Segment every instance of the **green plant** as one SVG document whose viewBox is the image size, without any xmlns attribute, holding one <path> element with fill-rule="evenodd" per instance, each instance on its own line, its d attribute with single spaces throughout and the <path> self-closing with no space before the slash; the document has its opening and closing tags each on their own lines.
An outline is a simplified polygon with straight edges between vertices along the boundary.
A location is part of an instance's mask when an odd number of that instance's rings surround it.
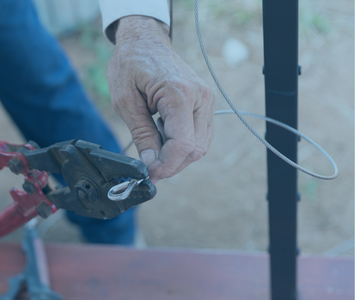
<svg viewBox="0 0 355 300">
<path fill-rule="evenodd" d="M 92 95 L 97 105 L 102 108 L 107 107 L 110 103 L 110 95 L 106 75 L 106 70 L 112 54 L 113 48 L 105 39 L 102 34 L 101 27 L 97 24 L 86 24 L 85 26 L 81 26 L 79 33 L 80 42 L 83 48 L 91 54 L 95 58 L 87 64 L 84 74 L 84 84 Z"/>
<path fill-rule="evenodd" d="M 322 34 L 328 34 L 331 30 L 331 24 L 329 20 L 323 15 L 322 11 L 318 9 L 312 2 L 307 2 L 302 5 L 300 3 L 299 22 L 299 30 L 301 35 L 305 35 L 305 34 L 313 32 L 317 34 L 321 33 Z"/>
<path fill-rule="evenodd" d="M 303 195 L 312 203 L 316 203 L 318 198 L 317 195 L 319 184 L 318 180 L 313 178 L 309 178 L 304 184 L 302 184 L 300 188 L 301 190 L 302 195 Z"/>
<path fill-rule="evenodd" d="M 318 14 L 314 14 L 312 18 L 311 23 L 318 31 L 325 34 L 329 33 L 331 28 L 330 24 L 327 19 L 322 16 L 323 15 Z"/>
</svg>

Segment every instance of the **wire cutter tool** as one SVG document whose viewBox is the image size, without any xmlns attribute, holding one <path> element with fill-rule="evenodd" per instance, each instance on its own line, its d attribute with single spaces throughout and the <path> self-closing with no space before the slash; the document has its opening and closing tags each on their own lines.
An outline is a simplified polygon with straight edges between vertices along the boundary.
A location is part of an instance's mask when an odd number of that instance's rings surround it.
<svg viewBox="0 0 355 300">
<path fill-rule="evenodd" d="M 70 140 L 72 141 L 61 142 L 45 148 L 39 148 L 33 141 L 23 145 L 14 145 L 0 140 L 0 170 L 4 167 L 9 167 L 13 173 L 24 175 L 25 179 L 22 190 L 14 187 L 10 192 L 14 202 L 0 212 L 0 237 L 6 235 L 38 215 L 45 219 L 60 208 L 73 211 L 79 215 L 102 219 L 110 219 L 123 213 L 130 208 L 153 198 L 156 194 L 156 187 L 150 182 L 146 166 L 138 160 L 122 155 L 103 150 L 99 145 L 80 140 Z M 48 183 L 48 172 L 62 174 L 67 186 L 55 189 Z"/>
</svg>

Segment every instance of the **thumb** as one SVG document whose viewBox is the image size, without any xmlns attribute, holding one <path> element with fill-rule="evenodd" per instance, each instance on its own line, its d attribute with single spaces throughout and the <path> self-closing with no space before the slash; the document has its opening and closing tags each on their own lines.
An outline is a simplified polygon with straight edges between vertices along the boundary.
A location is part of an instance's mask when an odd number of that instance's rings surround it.
<svg viewBox="0 0 355 300">
<path fill-rule="evenodd" d="M 147 150 L 143 150 L 140 154 L 140 160 L 145 164 L 147 168 L 158 158 L 158 154 L 156 150 L 150 149 L 145 149 Z"/>
<path fill-rule="evenodd" d="M 159 156 L 160 149 L 167 139 L 164 132 L 164 123 L 161 117 L 159 117 L 157 121 L 157 128 L 159 132 L 160 138 L 160 144 L 159 151 L 157 151 L 153 149 L 146 149 L 141 152 L 140 153 L 140 159 L 148 168 Z"/>
<path fill-rule="evenodd" d="M 131 134 L 142 162 L 148 167 L 158 158 L 162 144 L 162 139 L 157 127 L 152 117 L 145 101 L 140 94 L 136 94 L 133 98 L 129 99 L 125 98 L 124 105 L 119 105 L 119 114 L 125 122 Z"/>
<path fill-rule="evenodd" d="M 140 157 L 140 160 L 148 167 L 158 158 L 162 144 L 161 138 L 160 134 L 152 117 L 151 117 L 147 108 L 145 115 L 137 114 L 138 118 L 136 120 L 135 116 L 131 116 L 135 119 L 134 123 L 126 122 L 130 131 Z"/>
<path fill-rule="evenodd" d="M 134 129 L 131 130 L 132 137 L 135 144 L 141 160 L 148 168 L 158 157 L 162 146 L 160 135 L 153 120 L 150 115 L 146 118 L 142 118 L 139 122 L 134 123 Z M 126 125 L 130 128 L 129 124 Z"/>
</svg>

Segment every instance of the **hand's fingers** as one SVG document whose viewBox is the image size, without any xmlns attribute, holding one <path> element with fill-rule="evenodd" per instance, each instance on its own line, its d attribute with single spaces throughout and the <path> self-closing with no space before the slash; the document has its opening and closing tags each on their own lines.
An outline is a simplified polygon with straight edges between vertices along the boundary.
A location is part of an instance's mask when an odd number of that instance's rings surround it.
<svg viewBox="0 0 355 300">
<path fill-rule="evenodd" d="M 164 123 L 161 117 L 159 117 L 157 121 L 157 127 L 160 133 L 162 138 L 163 143 L 164 145 L 167 140 L 167 138 L 165 134 L 164 127 Z"/>
<path fill-rule="evenodd" d="M 185 159 L 172 176 L 178 173 L 187 167 L 187 166 L 203 157 L 209 149 L 212 141 L 214 127 L 213 126 L 214 120 L 215 102 L 214 104 L 215 99 L 214 95 L 211 90 L 207 101 L 207 105 L 202 106 L 202 109 L 194 113 L 194 125 L 195 133 L 196 147 L 194 151 Z"/>
<path fill-rule="evenodd" d="M 199 137 L 195 139 L 199 141 L 195 143 L 200 143 L 201 147 L 196 147 L 194 152 L 189 155 L 175 171 L 171 176 L 173 176 L 177 174 L 183 170 L 187 167 L 192 163 L 203 157 L 207 152 L 210 147 L 212 141 L 213 133 L 213 123 L 209 125 L 208 126 L 208 122 L 203 122 L 203 127 L 206 129 L 202 131 L 198 130 L 196 132 L 196 124 L 195 127 L 195 136 L 199 136 Z M 207 114 L 206 117 L 208 116 Z M 202 153 L 200 152 L 203 151 Z"/>
<path fill-rule="evenodd" d="M 207 126 L 207 132 L 206 137 L 205 146 L 207 150 L 208 151 L 211 145 L 214 131 L 214 127 L 213 124 Z"/>
<path fill-rule="evenodd" d="M 144 100 L 141 95 L 136 89 L 132 88 L 130 92 L 125 95 L 121 95 L 122 99 L 119 101 L 113 103 L 116 110 L 125 122 L 132 135 L 132 138 L 136 146 L 142 162 L 148 167 L 152 164 L 154 160 L 158 157 L 162 144 L 161 138 L 154 121 L 152 118 Z"/>
<path fill-rule="evenodd" d="M 207 127 L 207 116 L 206 114 L 203 110 L 202 112 L 198 112 L 194 113 L 194 123 L 195 139 L 195 143 L 196 143 L 194 151 L 190 153 L 177 169 L 175 170 L 174 174 L 170 175 L 172 176 L 180 172 L 192 163 L 198 160 L 204 156 L 207 152 L 208 148 L 206 148 L 207 144 L 206 145 Z"/>
<path fill-rule="evenodd" d="M 207 119 L 207 130 L 205 143 L 205 147 L 207 150 L 208 151 L 210 147 L 212 141 L 214 129 L 214 124 L 215 104 L 215 96 L 213 92 L 211 91 L 210 95 L 209 100 L 208 99 L 210 105 L 208 106 Z"/>
<path fill-rule="evenodd" d="M 194 124 L 192 110 L 189 104 L 184 101 L 179 102 L 176 98 L 174 101 L 167 99 L 166 103 L 168 103 L 166 107 L 159 111 L 163 111 L 162 116 L 164 120 L 164 130 L 167 140 L 161 149 L 159 157 L 149 168 L 149 174 L 153 181 L 159 180 L 165 178 L 170 177 L 175 174 L 176 170 L 187 157 L 194 151 L 195 147 Z M 160 101 L 164 102 L 164 99 L 160 100 Z M 160 103 L 163 107 L 164 103 Z"/>
<path fill-rule="evenodd" d="M 207 110 L 205 107 L 201 109 L 194 112 L 194 123 L 195 139 L 195 143 L 196 143 L 194 151 L 189 155 L 190 160 L 193 162 L 198 160 L 204 156 L 207 152 L 205 141 L 206 141 L 207 127 Z"/>
<path fill-rule="evenodd" d="M 206 154 L 211 144 L 213 132 L 214 108 L 214 94 L 208 90 L 208 97 L 204 98 L 205 103 L 200 108 L 195 110 L 193 114 L 193 125 L 195 148 L 181 161 L 180 165 L 177 165 L 178 161 L 175 161 L 174 170 L 171 165 L 164 160 L 165 151 L 172 151 L 169 149 L 177 145 L 173 143 L 170 148 L 165 144 L 162 148 L 159 158 L 156 163 L 151 166 L 150 173 L 157 177 L 159 179 L 170 177 L 178 173 L 192 163 L 198 160 Z M 166 117 L 166 122 L 162 128 L 162 123 L 158 123 L 158 128 L 160 125 L 160 131 L 164 132 L 169 139 L 169 130 L 171 130 L 167 123 L 168 117 Z M 186 113 L 191 113 L 191 107 Z M 177 122 L 172 121 L 171 124 L 175 124 Z"/>
</svg>

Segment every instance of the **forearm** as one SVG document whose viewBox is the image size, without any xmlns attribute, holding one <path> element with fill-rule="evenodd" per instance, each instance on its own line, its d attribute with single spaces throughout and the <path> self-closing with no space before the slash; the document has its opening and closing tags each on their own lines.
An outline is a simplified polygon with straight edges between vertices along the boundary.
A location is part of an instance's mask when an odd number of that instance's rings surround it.
<svg viewBox="0 0 355 300">
<path fill-rule="evenodd" d="M 169 34 L 169 26 L 162 22 L 156 19 L 150 17 L 142 16 L 128 16 L 124 17 L 117 21 L 115 35 L 116 41 L 128 39 L 134 39 L 136 40 L 145 39 L 148 37 L 154 40 L 158 39 L 162 42 L 166 43 L 170 43 Z"/>
</svg>

